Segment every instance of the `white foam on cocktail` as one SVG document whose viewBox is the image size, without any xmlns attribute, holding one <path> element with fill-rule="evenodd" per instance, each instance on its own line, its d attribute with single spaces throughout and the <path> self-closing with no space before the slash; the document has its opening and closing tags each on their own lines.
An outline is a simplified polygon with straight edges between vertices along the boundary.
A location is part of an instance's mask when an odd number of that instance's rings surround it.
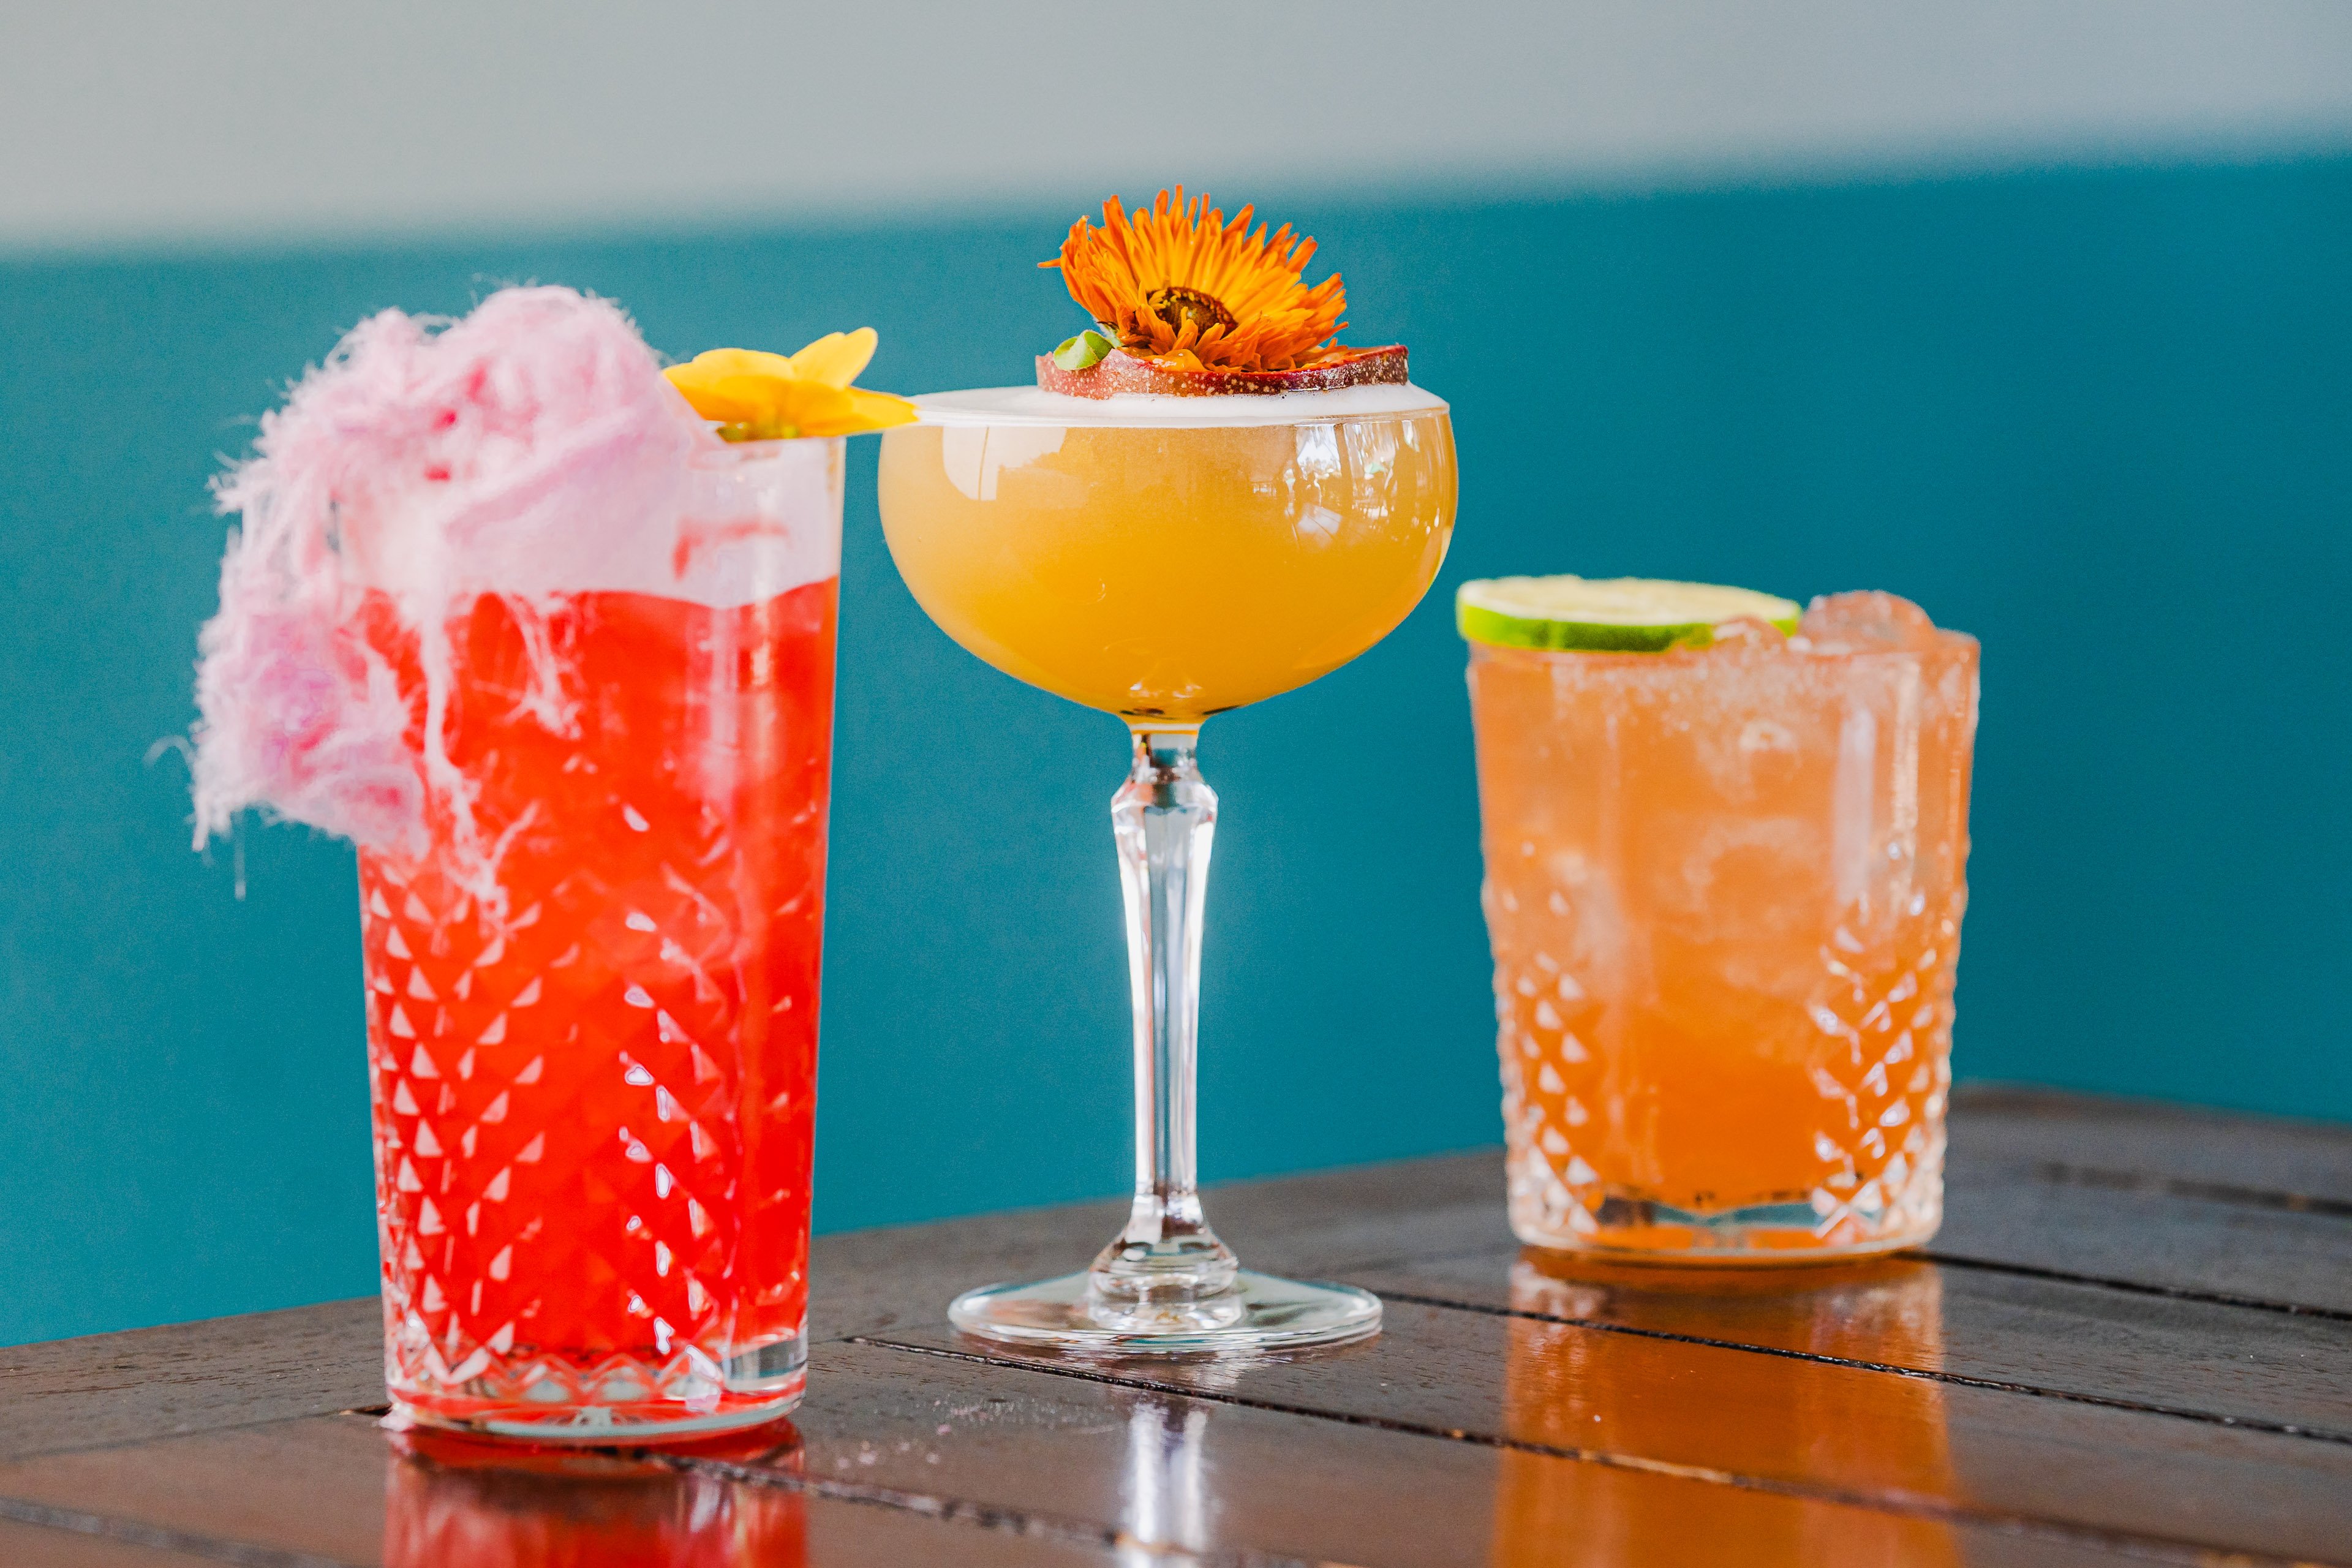
<svg viewBox="0 0 2352 1568">
<path fill-rule="evenodd" d="M 1415 385 L 1386 384 L 1319 391 L 1200 396 L 1119 394 L 1105 398 L 1076 397 L 1028 385 L 934 393 L 914 398 L 921 423 L 946 426 L 1144 427 L 1242 427 L 1291 425 L 1446 412 L 1447 403 Z"/>
<path fill-rule="evenodd" d="M 712 608 L 734 608 L 838 575 L 845 441 L 837 437 L 727 444 L 695 449 L 674 500 L 639 518 L 638 525 L 564 540 L 560 549 L 537 549 L 521 540 L 481 565 L 485 592 L 535 595 L 621 592 L 678 599 Z"/>
<path fill-rule="evenodd" d="M 475 842 L 471 788 L 445 749 L 452 662 L 446 624 L 484 594 L 504 599 L 524 635 L 530 668 L 517 703 L 556 733 L 570 732 L 577 698 L 545 634 L 545 616 L 564 595 L 625 591 L 731 608 L 837 574 L 843 457 L 839 439 L 728 445 L 680 397 L 628 319 L 614 306 L 562 288 L 502 289 L 458 322 L 385 311 L 362 323 L 264 419 L 254 454 L 218 484 L 221 509 L 241 514 L 223 559 L 220 613 L 201 632 L 194 776 L 197 847 L 251 806 L 372 846 L 422 850 L 429 800 L 449 813 L 460 875 L 494 900 L 496 846 Z M 416 644 L 426 692 L 420 759 L 405 740 L 412 717 L 390 666 L 359 626 L 370 590 L 384 595 Z"/>
<path fill-rule="evenodd" d="M 435 507 L 432 497 L 406 497 L 387 519 L 345 528 L 344 564 L 351 580 L 400 597 L 445 590 L 462 599 L 486 594 L 534 598 L 587 593 L 632 593 L 730 609 L 837 574 L 844 454 L 840 439 L 820 439 L 729 444 L 713 439 L 684 450 L 681 460 L 599 491 L 593 480 L 604 469 L 599 457 L 583 458 L 579 471 L 486 527 L 470 527 L 479 510 Z"/>
</svg>

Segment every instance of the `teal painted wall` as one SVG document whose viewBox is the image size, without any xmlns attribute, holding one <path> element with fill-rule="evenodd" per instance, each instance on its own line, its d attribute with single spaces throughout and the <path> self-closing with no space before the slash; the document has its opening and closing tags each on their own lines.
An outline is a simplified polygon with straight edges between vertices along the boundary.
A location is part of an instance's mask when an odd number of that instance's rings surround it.
<svg viewBox="0 0 2352 1568">
<path fill-rule="evenodd" d="M 1357 340 L 1410 342 L 1418 379 L 1454 399 L 1465 476 L 1459 535 L 1440 586 L 1397 636 L 1325 682 L 1211 726 L 1202 760 L 1223 797 L 1206 971 L 1203 1163 L 1217 1178 L 1459 1148 L 1498 1137 L 1466 714 L 1445 601 L 1464 575 L 1564 569 L 1722 579 L 1791 594 L 1884 585 L 1985 639 L 1985 696 L 1958 1042 L 1962 1073 L 2352 1118 L 2352 1070 L 2336 997 L 2346 971 L 2352 572 L 2352 162 L 2313 163 L 1635 198 L 1286 199 L 1349 279 Z M 188 853 L 184 768 L 147 748 L 187 724 L 194 628 L 210 610 L 222 532 L 203 486 L 291 374 L 380 306 L 456 311 L 499 279 L 563 280 L 623 300 L 662 350 L 798 342 L 866 321 L 884 334 L 871 382 L 900 390 L 1007 382 L 1075 323 L 1053 275 L 1035 272 L 1066 212 L 821 230 L 468 243 L 229 258 L 14 263 L 0 274 L 0 1340 L 31 1339 L 356 1294 L 372 1289 L 373 1241 L 352 868 L 346 849 L 288 827 L 249 832 L 242 902 L 228 856 Z M 1126 1173 L 1124 995 L 1107 804 L 1124 765 L 1118 725 L 1013 684 L 946 643 L 898 585 L 878 537 L 867 444 L 852 465 L 820 1127 L 819 1223 L 836 1228 L 1116 1191 Z"/>
</svg>

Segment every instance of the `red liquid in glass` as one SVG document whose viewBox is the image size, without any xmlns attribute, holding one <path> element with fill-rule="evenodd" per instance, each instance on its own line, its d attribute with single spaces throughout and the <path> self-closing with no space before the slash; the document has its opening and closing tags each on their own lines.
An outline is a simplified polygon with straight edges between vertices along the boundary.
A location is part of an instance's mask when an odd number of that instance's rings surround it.
<svg viewBox="0 0 2352 1568">
<path fill-rule="evenodd" d="M 362 850 L 360 867 L 389 1385 L 415 1417 L 584 1436 L 614 1421 L 710 1426 L 764 1417 L 797 1396 L 803 1327 L 836 595 L 830 578 L 739 609 L 617 592 L 564 595 L 545 618 L 545 647 L 561 669 L 569 722 L 551 727 L 528 707 L 532 640 L 506 602 L 487 595 L 453 622 L 446 752 L 471 786 L 478 844 L 494 846 L 503 908 L 487 908 L 452 874 L 463 865 L 451 816 L 436 802 L 423 857 Z M 425 704 L 415 647 L 381 601 L 367 624 L 411 698 L 420 751 Z"/>
</svg>

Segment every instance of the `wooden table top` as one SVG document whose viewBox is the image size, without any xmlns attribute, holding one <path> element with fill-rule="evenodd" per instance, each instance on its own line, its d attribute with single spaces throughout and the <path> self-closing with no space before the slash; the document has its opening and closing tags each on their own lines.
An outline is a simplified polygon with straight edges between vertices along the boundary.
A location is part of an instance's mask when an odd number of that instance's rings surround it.
<svg viewBox="0 0 2352 1568">
<path fill-rule="evenodd" d="M 942 1320 L 955 1289 L 1070 1267 L 1115 1230 L 1124 1201 L 833 1237 L 817 1243 L 810 1394 L 789 1426 L 659 1459 L 605 1458 L 530 1468 L 456 1449 L 402 1454 L 383 1430 L 379 1310 L 372 1300 L 0 1350 L 0 1561 L 17 1568 L 546 1563 L 1070 1564 L 1338 1563 L 1361 1564 L 2352 1563 L 2352 1130 L 2034 1093 L 1975 1091 L 1955 1107 L 1947 1227 L 1928 1250 L 1839 1268 L 1695 1272 L 1583 1265 L 1517 1248 L 1504 1227 L 1500 1156 L 1483 1152 L 1221 1188 L 1211 1213 L 1253 1267 L 1361 1283 L 1387 1300 L 1386 1331 L 1362 1346 L 1250 1362 L 1070 1363 L 960 1342 Z"/>
</svg>

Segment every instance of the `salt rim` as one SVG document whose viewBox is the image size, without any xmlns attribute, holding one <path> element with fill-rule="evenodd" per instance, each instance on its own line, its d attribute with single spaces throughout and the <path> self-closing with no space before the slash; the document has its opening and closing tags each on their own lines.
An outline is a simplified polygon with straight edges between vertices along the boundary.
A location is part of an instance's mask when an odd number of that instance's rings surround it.
<svg viewBox="0 0 2352 1568">
<path fill-rule="evenodd" d="M 1249 427 L 1335 422 L 1366 417 L 1447 413 L 1448 403 L 1415 384 L 1382 384 L 1319 391 L 1192 396 L 1124 393 L 1106 398 L 1081 397 L 1050 392 L 1034 385 L 973 389 L 916 395 L 919 424 L 936 426 L 1015 426 L 1138 428 L 1170 427 Z"/>
</svg>

